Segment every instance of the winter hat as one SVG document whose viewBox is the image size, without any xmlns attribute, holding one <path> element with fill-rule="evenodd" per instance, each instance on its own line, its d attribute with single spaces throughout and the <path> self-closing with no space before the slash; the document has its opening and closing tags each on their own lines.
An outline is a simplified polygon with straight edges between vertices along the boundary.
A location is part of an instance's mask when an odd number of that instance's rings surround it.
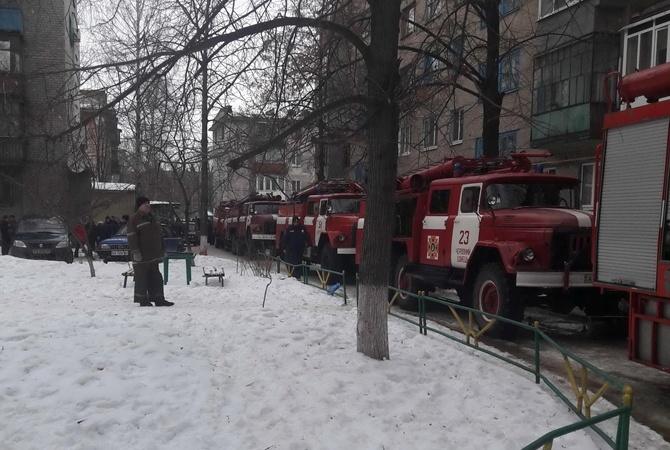
<svg viewBox="0 0 670 450">
<path fill-rule="evenodd" d="M 140 196 L 136 198 L 135 203 L 135 208 L 136 210 L 142 205 L 145 203 L 150 202 L 150 201 L 147 197 L 143 196 Z"/>
<path fill-rule="evenodd" d="M 293 216 L 292 221 L 292 223 L 300 222 L 300 218 L 297 216 Z"/>
</svg>

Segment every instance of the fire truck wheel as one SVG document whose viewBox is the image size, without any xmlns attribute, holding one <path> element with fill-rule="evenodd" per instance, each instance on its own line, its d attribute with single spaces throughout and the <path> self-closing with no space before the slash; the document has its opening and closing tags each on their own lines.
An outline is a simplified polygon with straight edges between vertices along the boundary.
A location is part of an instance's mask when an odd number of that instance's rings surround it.
<svg viewBox="0 0 670 450">
<path fill-rule="evenodd" d="M 398 289 L 409 292 L 415 293 L 419 291 L 418 283 L 416 280 L 406 274 L 405 269 L 408 263 L 407 255 L 403 254 L 398 258 L 395 269 L 393 281 L 393 286 Z M 398 292 L 395 302 L 401 309 L 416 311 L 418 308 L 418 302 L 417 298 L 410 295 Z M 396 292 L 391 292 L 392 296 L 395 296 Z"/>
<path fill-rule="evenodd" d="M 321 253 L 321 257 L 320 264 L 322 269 L 336 271 L 341 273 L 342 267 L 341 260 L 338 254 L 337 255 L 337 250 L 332 248 L 329 243 L 325 243 L 323 247 Z M 328 282 L 332 284 L 342 282 L 342 277 L 333 273 L 329 274 Z"/>
<path fill-rule="evenodd" d="M 503 266 L 499 263 L 491 263 L 484 266 L 476 277 L 473 289 L 473 308 L 489 314 L 493 314 L 517 321 L 523 321 L 523 303 L 514 294 L 515 289 Z M 507 338 L 511 338 L 518 330 L 516 326 L 499 321 L 488 330 L 486 334 L 490 336 Z M 485 314 L 476 314 L 475 317 L 480 330 L 493 320 Z"/>
</svg>

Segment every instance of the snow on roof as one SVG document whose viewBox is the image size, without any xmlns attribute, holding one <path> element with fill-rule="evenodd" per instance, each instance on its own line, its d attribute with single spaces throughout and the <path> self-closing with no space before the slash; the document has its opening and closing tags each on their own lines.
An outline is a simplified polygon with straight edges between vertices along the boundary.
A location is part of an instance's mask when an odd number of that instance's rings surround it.
<svg viewBox="0 0 670 450">
<path fill-rule="evenodd" d="M 93 185 L 94 190 L 109 191 L 135 191 L 135 185 L 133 184 L 122 183 L 104 182 L 94 182 Z"/>
</svg>

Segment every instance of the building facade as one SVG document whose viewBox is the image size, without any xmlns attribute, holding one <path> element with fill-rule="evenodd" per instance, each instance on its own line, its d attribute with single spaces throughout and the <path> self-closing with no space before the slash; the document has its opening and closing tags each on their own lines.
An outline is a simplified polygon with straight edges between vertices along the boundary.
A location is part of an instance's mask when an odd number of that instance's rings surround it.
<svg viewBox="0 0 670 450">
<path fill-rule="evenodd" d="M 304 130 L 295 133 L 284 141 L 250 160 L 240 169 L 235 171 L 226 165 L 230 160 L 258 147 L 268 141 L 290 121 L 278 121 L 258 116 L 234 115 L 231 107 L 225 107 L 218 112 L 209 130 L 212 132 L 212 145 L 209 153 L 212 161 L 211 174 L 214 201 L 217 205 L 220 201 L 241 199 L 253 193 L 276 195 L 284 198 L 315 181 L 314 160 L 314 147 L 311 141 L 311 134 Z"/>
<path fill-rule="evenodd" d="M 56 213 L 66 217 L 72 217 L 86 211 L 89 200 L 87 194 L 90 190 L 90 175 L 79 163 L 79 134 L 70 130 L 80 121 L 77 100 L 79 81 L 79 33 L 75 0 L 1 0 L 0 8 L 0 213 L 20 215 L 32 212 Z"/>
<path fill-rule="evenodd" d="M 79 100 L 81 121 L 83 125 L 83 134 L 80 149 L 84 157 L 86 167 L 91 171 L 95 180 L 99 182 L 118 182 L 120 178 L 119 149 L 121 131 L 118 127 L 118 121 L 115 110 L 107 107 L 107 94 L 102 90 L 81 90 Z"/>
</svg>

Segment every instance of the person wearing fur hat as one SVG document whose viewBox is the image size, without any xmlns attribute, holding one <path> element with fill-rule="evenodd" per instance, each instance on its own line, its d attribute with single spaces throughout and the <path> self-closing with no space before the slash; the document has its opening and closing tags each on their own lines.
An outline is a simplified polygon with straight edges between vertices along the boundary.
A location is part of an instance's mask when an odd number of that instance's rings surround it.
<svg viewBox="0 0 670 450">
<path fill-rule="evenodd" d="M 162 235 L 161 226 L 151 212 L 150 202 L 147 197 L 139 196 L 135 202 L 136 212 L 127 223 L 127 235 L 130 252 L 132 257 L 134 274 L 134 302 L 143 307 L 152 306 L 171 306 L 175 304 L 164 299 L 163 277 L 159 270 L 159 264 L 163 261 L 165 250 Z"/>
</svg>

